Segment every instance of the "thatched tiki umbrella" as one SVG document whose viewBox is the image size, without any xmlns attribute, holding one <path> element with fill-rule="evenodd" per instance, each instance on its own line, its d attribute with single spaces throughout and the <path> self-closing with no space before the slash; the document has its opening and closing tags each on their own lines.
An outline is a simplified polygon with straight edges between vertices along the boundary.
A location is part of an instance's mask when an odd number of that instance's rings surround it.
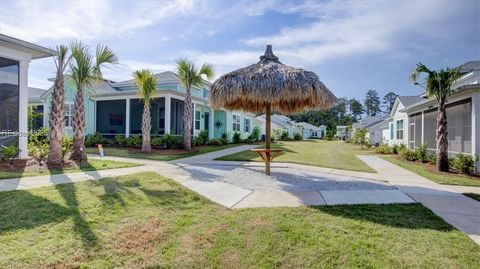
<svg viewBox="0 0 480 269">
<path fill-rule="evenodd" d="M 231 110 L 240 110 L 258 113 L 266 112 L 266 149 L 262 150 L 257 150 L 264 160 L 266 165 L 266 174 L 270 175 L 270 163 L 274 150 L 270 150 L 271 134 L 271 115 L 272 111 L 288 114 L 301 111 L 305 109 L 314 108 L 328 107 L 334 104 L 337 99 L 323 83 L 319 79 L 315 73 L 301 69 L 298 69 L 282 64 L 273 53 L 271 45 L 267 45 L 265 53 L 257 64 L 253 64 L 229 73 L 225 74 L 215 81 L 211 87 L 210 96 L 210 102 L 214 108 L 223 108 Z"/>
</svg>

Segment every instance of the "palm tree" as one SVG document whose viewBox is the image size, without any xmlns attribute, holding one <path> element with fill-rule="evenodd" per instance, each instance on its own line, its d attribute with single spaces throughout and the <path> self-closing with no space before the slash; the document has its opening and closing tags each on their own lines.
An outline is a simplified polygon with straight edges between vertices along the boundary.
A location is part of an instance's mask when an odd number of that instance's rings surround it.
<svg viewBox="0 0 480 269">
<path fill-rule="evenodd" d="M 55 83 L 53 89 L 51 104 L 51 109 L 49 117 L 49 152 L 47 162 L 49 164 L 59 164 L 63 161 L 62 146 L 62 141 L 65 123 L 65 103 L 64 80 L 65 71 L 67 67 L 71 57 L 67 46 L 62 45 L 57 47 L 55 52 L 56 54 L 54 59 L 56 67 L 56 74 Z"/>
<path fill-rule="evenodd" d="M 419 62 L 409 78 L 417 85 L 421 85 L 417 81 L 418 77 L 423 73 L 427 75 L 424 86 L 429 97 L 434 96 L 436 99 L 438 107 L 437 110 L 436 148 L 436 159 L 437 157 L 436 166 L 438 171 L 449 171 L 448 150 L 448 140 L 447 121 L 446 106 L 447 98 L 451 95 L 453 91 L 451 87 L 454 82 L 461 77 L 460 70 L 461 66 L 454 69 L 442 69 L 438 71 L 432 71 L 425 65 Z"/>
<path fill-rule="evenodd" d="M 142 98 L 144 102 L 144 106 L 142 118 L 142 152 L 151 152 L 150 136 L 151 126 L 151 121 L 150 104 L 153 97 L 157 92 L 156 86 L 158 82 L 152 71 L 143 69 L 142 70 L 138 70 L 132 73 L 132 75 L 138 87 L 138 95 Z"/>
<path fill-rule="evenodd" d="M 213 77 L 214 71 L 212 65 L 204 63 L 199 70 L 197 68 L 194 63 L 193 63 L 187 59 L 179 59 L 176 63 L 179 79 L 186 89 L 186 94 L 184 106 L 184 150 L 191 150 L 191 135 L 193 120 L 193 106 L 191 92 L 191 87 L 194 86 L 203 87 L 203 82 L 202 75 L 209 79 Z"/>
<path fill-rule="evenodd" d="M 118 63 L 118 58 L 112 50 L 106 46 L 97 44 L 95 56 L 91 55 L 88 47 L 81 42 L 72 42 L 70 46 L 72 55 L 72 61 L 70 63 L 70 76 L 76 88 L 76 94 L 74 102 L 73 125 L 73 130 L 74 134 L 73 141 L 73 151 L 71 157 L 71 159 L 83 162 L 87 161 L 87 156 L 85 152 L 85 127 L 86 119 L 85 110 L 84 91 L 95 83 L 103 79 L 102 70 L 101 72 L 102 67 L 108 64 L 114 64 Z"/>
</svg>

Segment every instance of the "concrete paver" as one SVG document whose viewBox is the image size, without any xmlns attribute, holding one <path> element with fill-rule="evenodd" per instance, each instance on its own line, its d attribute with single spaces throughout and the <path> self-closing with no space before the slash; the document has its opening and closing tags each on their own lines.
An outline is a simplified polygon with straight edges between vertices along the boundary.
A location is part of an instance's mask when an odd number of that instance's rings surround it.
<svg viewBox="0 0 480 269">
<path fill-rule="evenodd" d="M 353 204 L 379 204 L 402 203 L 416 203 L 410 197 L 401 191 L 397 190 L 371 190 L 367 191 L 359 190 L 355 190 L 353 191 L 322 191 L 320 192 L 323 197 L 328 205 Z"/>
</svg>

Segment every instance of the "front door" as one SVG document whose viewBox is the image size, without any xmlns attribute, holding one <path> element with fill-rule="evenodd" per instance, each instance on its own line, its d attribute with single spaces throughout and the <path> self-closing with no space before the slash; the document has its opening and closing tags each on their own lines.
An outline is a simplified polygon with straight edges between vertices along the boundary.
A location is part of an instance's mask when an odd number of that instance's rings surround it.
<svg viewBox="0 0 480 269">
<path fill-rule="evenodd" d="M 209 127 L 210 123 L 209 125 L 209 112 L 204 112 L 204 129 L 209 131 L 210 133 Z"/>
</svg>

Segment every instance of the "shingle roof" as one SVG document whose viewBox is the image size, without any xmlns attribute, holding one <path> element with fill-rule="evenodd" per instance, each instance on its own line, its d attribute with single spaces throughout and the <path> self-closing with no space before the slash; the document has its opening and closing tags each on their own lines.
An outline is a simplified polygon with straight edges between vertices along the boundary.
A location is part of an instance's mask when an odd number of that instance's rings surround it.
<svg viewBox="0 0 480 269">
<path fill-rule="evenodd" d="M 399 101 L 406 107 L 416 103 L 424 100 L 425 99 L 419 96 L 398 96 Z"/>
<path fill-rule="evenodd" d="M 357 128 L 367 128 L 372 126 L 378 123 L 383 121 L 389 117 L 389 115 L 378 115 L 376 116 L 368 116 L 361 120 L 358 124 L 354 124 L 354 127 Z"/>
<path fill-rule="evenodd" d="M 31 98 L 39 98 L 48 90 L 38 88 L 30 87 L 28 87 L 28 97 Z"/>
<path fill-rule="evenodd" d="M 158 79 L 159 83 L 165 82 L 166 81 L 170 82 L 173 81 L 178 82 L 178 75 L 175 73 L 171 71 L 165 71 L 158 73 L 154 74 L 154 76 Z M 113 87 L 126 87 L 133 86 L 135 85 L 135 81 L 134 79 L 130 79 L 124 81 L 113 83 L 112 84 Z M 212 84 L 208 81 L 204 80 L 205 85 L 209 85 Z"/>
<path fill-rule="evenodd" d="M 305 122 L 301 122 L 297 124 L 304 126 L 302 127 L 305 128 L 315 130 L 319 130 L 320 128 L 311 124 Z"/>
<path fill-rule="evenodd" d="M 472 60 L 474 61 L 469 61 L 461 65 L 460 73 L 468 73 L 476 70 L 480 70 L 480 60 Z"/>
</svg>

